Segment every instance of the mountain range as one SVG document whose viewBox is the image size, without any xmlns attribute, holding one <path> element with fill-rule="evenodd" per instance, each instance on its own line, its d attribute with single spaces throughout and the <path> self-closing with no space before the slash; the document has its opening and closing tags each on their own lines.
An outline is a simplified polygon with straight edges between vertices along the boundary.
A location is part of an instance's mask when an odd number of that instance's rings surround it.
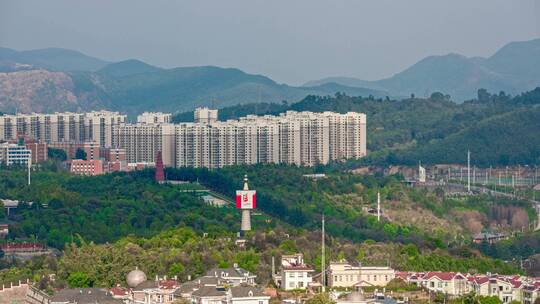
<svg viewBox="0 0 540 304">
<path fill-rule="evenodd" d="M 504 91 L 513 95 L 532 89 L 540 84 L 540 39 L 509 43 L 489 58 L 467 57 L 456 54 L 427 57 L 405 70 L 389 78 L 376 81 L 365 81 L 353 78 L 335 77 L 309 82 L 301 87 L 278 83 L 265 76 L 249 74 L 238 69 L 209 66 L 166 68 L 156 67 L 135 59 L 118 62 L 109 62 L 71 50 L 56 48 L 22 51 L 0 47 L 0 112 L 22 112 L 85 111 L 97 109 L 118 110 L 133 115 L 145 111 L 183 112 L 202 105 L 222 107 L 238 104 L 262 102 L 298 102 L 308 95 L 333 95 L 338 92 L 353 96 L 395 97 L 415 95 L 424 96 L 438 91 L 451 95 L 454 102 L 474 98 L 480 87 L 492 92 Z"/>
<path fill-rule="evenodd" d="M 10 49 L 0 48 L 0 111 L 9 112 L 23 112 L 86 111 L 96 109 L 105 109 L 118 110 L 132 115 L 145 111 L 165 111 L 174 112 L 188 110 L 203 105 L 224 106 L 262 101 L 280 102 L 284 100 L 291 101 L 298 101 L 309 95 L 332 95 L 339 91 L 352 95 L 372 96 L 385 96 L 386 92 L 375 90 L 330 83 L 308 87 L 296 87 L 277 83 L 266 76 L 249 74 L 237 69 L 211 66 L 166 68 L 156 67 L 134 59 L 111 63 L 74 51 L 55 48 L 20 52 Z"/>
<path fill-rule="evenodd" d="M 391 77 L 375 81 L 367 81 L 349 77 L 333 77 L 307 82 L 304 86 L 314 86 L 329 83 L 335 83 L 352 87 L 359 87 L 375 89 L 385 91 L 394 96 L 409 96 L 413 93 L 417 96 L 427 97 L 434 92 L 441 92 L 451 95 L 453 100 L 462 101 L 474 98 L 479 88 L 483 88 L 493 92 L 505 91 L 510 94 L 515 95 L 525 91 L 531 90 L 540 85 L 540 39 L 520 42 L 511 42 L 500 49 L 493 55 L 488 58 L 476 57 L 467 57 L 457 54 L 449 54 L 441 56 L 433 56 L 427 57 L 401 72 Z"/>
</svg>

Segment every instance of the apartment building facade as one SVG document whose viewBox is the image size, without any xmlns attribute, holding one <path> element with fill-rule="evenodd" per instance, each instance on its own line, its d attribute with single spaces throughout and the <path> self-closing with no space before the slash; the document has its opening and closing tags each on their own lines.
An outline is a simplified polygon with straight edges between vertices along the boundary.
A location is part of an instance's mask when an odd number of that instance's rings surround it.
<svg viewBox="0 0 540 304">
<path fill-rule="evenodd" d="M 27 114 L 5 115 L 0 116 L 0 141 L 5 141 L 14 140 L 22 136 L 49 143 L 66 142 L 75 142 L 94 141 L 105 147 L 110 147 L 112 144 L 112 137 L 114 128 L 118 125 L 127 122 L 127 116 L 117 112 L 103 111 L 95 111 L 84 113 L 73 113 L 69 112 L 46 114 L 35 113 Z"/>
<path fill-rule="evenodd" d="M 17 165 L 21 166 L 28 167 L 32 165 L 32 154 L 31 150 L 27 148 L 23 145 L 19 145 L 11 143 L 0 143 L 0 164 L 8 166 Z"/>
<path fill-rule="evenodd" d="M 117 112 L 97 111 L 86 113 L 69 113 L 0 115 L 0 141 L 16 140 L 22 136 L 47 143 L 52 147 L 64 148 L 68 144 L 85 146 L 89 143 L 96 146 L 95 153 L 90 153 L 89 159 L 100 159 L 99 148 L 125 149 L 125 159 L 127 163 L 154 163 L 157 152 L 162 151 L 164 165 L 170 167 L 193 167 L 216 168 L 232 165 L 247 165 L 261 163 L 282 163 L 295 165 L 312 166 L 345 159 L 362 157 L 366 155 L 366 114 L 350 112 L 343 114 L 328 112 L 321 113 L 288 111 L 277 116 L 266 115 L 262 116 L 249 115 L 237 120 L 217 121 L 218 111 L 206 108 L 200 108 L 195 111 L 194 123 L 171 124 L 171 114 L 146 112 L 138 116 L 136 123 L 128 123 L 126 116 Z M 70 155 L 75 150 L 66 148 Z"/>
<path fill-rule="evenodd" d="M 156 151 L 162 151 L 165 166 L 174 167 L 191 167 L 220 168 L 224 166 L 263 163 L 280 163 L 309 166 L 352 158 L 358 158 L 366 155 L 366 122 L 365 115 L 361 113 L 351 113 L 341 114 L 328 112 L 320 113 L 290 111 L 278 116 L 259 116 L 249 115 L 237 120 L 217 121 L 217 112 L 210 115 L 206 109 L 198 109 L 195 115 L 195 123 L 172 124 L 168 123 L 151 123 L 157 119 L 148 118 L 142 123 L 118 125 L 113 137 L 113 147 L 126 149 L 126 159 L 128 163 L 141 162 L 155 162 Z M 152 117 L 152 113 L 145 113 L 146 117 Z"/>
<path fill-rule="evenodd" d="M 171 123 L 171 119 L 172 115 L 170 113 L 154 112 L 145 112 L 137 116 L 137 123 L 145 123 L 149 124 L 160 123 Z"/>
</svg>

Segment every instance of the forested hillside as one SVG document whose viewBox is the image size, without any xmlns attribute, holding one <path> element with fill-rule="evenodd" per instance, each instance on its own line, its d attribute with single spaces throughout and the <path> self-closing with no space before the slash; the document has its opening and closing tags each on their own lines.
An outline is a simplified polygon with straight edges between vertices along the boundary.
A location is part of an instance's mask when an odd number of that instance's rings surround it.
<svg viewBox="0 0 540 304">
<path fill-rule="evenodd" d="M 302 176 L 307 173 L 313 173 L 315 169 L 280 166 L 228 167 L 222 170 L 189 169 L 167 170 L 168 178 L 198 182 L 229 197 L 241 186 L 243 173 L 249 174 L 251 186 L 257 190 L 258 211 L 253 215 L 254 231 L 248 234 L 248 247 L 240 250 L 233 242 L 239 227 L 239 212 L 231 206 L 220 208 L 206 205 L 197 196 L 182 191 L 187 185 L 162 185 L 152 182 L 153 170 L 92 177 L 78 177 L 43 169 L 34 174 L 32 188 L 25 186 L 24 170 L 1 170 L 0 175 L 0 197 L 31 201 L 33 206 L 23 206 L 8 218 L 12 221 L 9 238 L 39 240 L 64 251 L 61 257 L 43 257 L 0 271 L 0 283 L 29 277 L 39 282 L 43 288 L 67 284 L 73 287 L 96 286 L 111 286 L 122 281 L 126 273 L 138 266 L 149 275 L 178 275 L 184 281 L 188 275 L 199 275 L 214 266 L 230 266 L 235 263 L 259 274 L 259 279 L 263 284 L 269 280 L 271 257 L 302 251 L 310 265 L 320 268 L 320 217 L 323 210 L 327 219 L 328 260 L 342 259 L 358 260 L 367 265 L 379 265 L 388 263 L 400 270 L 441 270 L 446 271 L 516 273 L 520 271 L 511 264 L 489 258 L 464 245 L 469 243 L 471 222 L 460 222 L 460 218 L 480 217 L 479 225 L 504 225 L 494 216 L 493 207 L 503 206 L 527 211 L 529 206 L 516 201 L 499 201 L 484 196 L 463 201 L 445 200 L 433 193 L 410 189 L 402 184 L 397 177 L 360 176 L 328 171 L 326 179 L 312 180 Z M 382 193 L 384 215 L 380 223 L 366 211 L 373 205 L 377 189 Z M 410 214 L 406 220 L 395 217 L 396 213 Z M 48 280 L 50 273 L 57 274 L 57 281 Z M 415 212 L 422 221 L 409 216 Z"/>
</svg>

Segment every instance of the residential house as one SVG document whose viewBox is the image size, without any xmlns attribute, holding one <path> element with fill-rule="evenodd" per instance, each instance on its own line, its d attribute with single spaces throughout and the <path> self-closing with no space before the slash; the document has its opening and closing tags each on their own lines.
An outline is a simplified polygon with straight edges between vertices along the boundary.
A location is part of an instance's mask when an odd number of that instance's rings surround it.
<svg viewBox="0 0 540 304">
<path fill-rule="evenodd" d="M 518 282 L 513 282 L 509 279 L 501 276 L 481 276 L 476 278 L 473 282 L 474 289 L 476 294 L 482 296 L 496 296 L 504 303 L 510 303 L 513 299 L 518 300 L 522 297 L 519 294 L 519 287 Z M 517 285 L 517 288 L 513 287 Z"/>
<path fill-rule="evenodd" d="M 527 284 L 522 287 L 522 300 L 523 304 L 532 304 L 536 303 L 537 300 L 540 299 L 540 281 L 537 281 L 530 284 Z"/>
<path fill-rule="evenodd" d="M 283 255 L 281 261 L 281 272 L 279 276 L 275 276 L 275 280 L 277 284 L 281 288 L 285 290 L 304 289 L 308 288 L 311 283 L 312 285 L 312 274 L 314 271 L 314 269 L 304 263 L 303 254 L 298 253 L 293 255 Z"/>
<path fill-rule="evenodd" d="M 227 292 L 224 288 L 220 287 L 208 286 L 204 286 L 192 292 L 191 298 L 192 304 L 222 304 L 226 303 L 227 299 Z"/>
<path fill-rule="evenodd" d="M 132 299 L 134 304 L 153 304 L 162 303 L 166 304 L 171 303 L 180 298 L 176 295 L 176 291 L 181 287 L 177 280 L 169 280 L 165 276 L 163 279 L 157 278 L 153 281 L 146 281 L 139 284 L 136 287 L 132 288 Z"/>
<path fill-rule="evenodd" d="M 255 285 L 255 280 L 257 276 L 244 269 L 240 268 L 236 263 L 234 266 L 229 268 L 215 268 L 210 270 L 206 273 L 206 277 L 215 277 L 227 282 L 229 284 L 234 286 L 238 286 L 242 284 Z"/>
<path fill-rule="evenodd" d="M 97 288 L 77 288 L 73 289 L 62 289 L 52 296 L 50 300 L 50 304 L 95 304 L 120 304 L 124 303 L 121 300 L 115 299 L 107 289 Z"/>
<path fill-rule="evenodd" d="M 239 286 L 231 287 L 228 292 L 228 304 L 269 304 L 270 296 L 265 295 L 263 291 L 259 288 L 252 286 L 243 285 Z"/>
<path fill-rule="evenodd" d="M 422 285 L 429 290 L 433 292 L 440 292 L 452 296 L 459 296 L 470 292 L 470 289 L 467 278 L 463 274 L 451 272 L 427 272 L 422 278 Z"/>
</svg>

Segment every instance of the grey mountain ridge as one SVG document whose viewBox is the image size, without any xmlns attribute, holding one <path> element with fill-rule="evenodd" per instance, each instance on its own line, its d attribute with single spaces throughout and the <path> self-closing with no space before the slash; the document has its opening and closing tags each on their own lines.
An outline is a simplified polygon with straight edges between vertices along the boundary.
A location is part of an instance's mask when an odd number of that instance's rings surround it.
<svg viewBox="0 0 540 304">
<path fill-rule="evenodd" d="M 367 81 L 351 77 L 331 77 L 307 82 L 304 86 L 320 85 L 331 82 L 351 86 L 357 86 L 387 91 L 392 95 L 407 96 L 413 93 L 421 97 L 438 91 L 450 94 L 456 102 L 474 98 L 478 89 L 483 88 L 493 92 L 504 91 L 513 95 L 532 89 L 540 84 L 540 39 L 527 41 L 508 43 L 488 58 L 476 57 L 466 57 L 462 55 L 451 53 L 446 55 L 426 57 L 410 67 L 388 78 L 375 81 Z"/>
</svg>

